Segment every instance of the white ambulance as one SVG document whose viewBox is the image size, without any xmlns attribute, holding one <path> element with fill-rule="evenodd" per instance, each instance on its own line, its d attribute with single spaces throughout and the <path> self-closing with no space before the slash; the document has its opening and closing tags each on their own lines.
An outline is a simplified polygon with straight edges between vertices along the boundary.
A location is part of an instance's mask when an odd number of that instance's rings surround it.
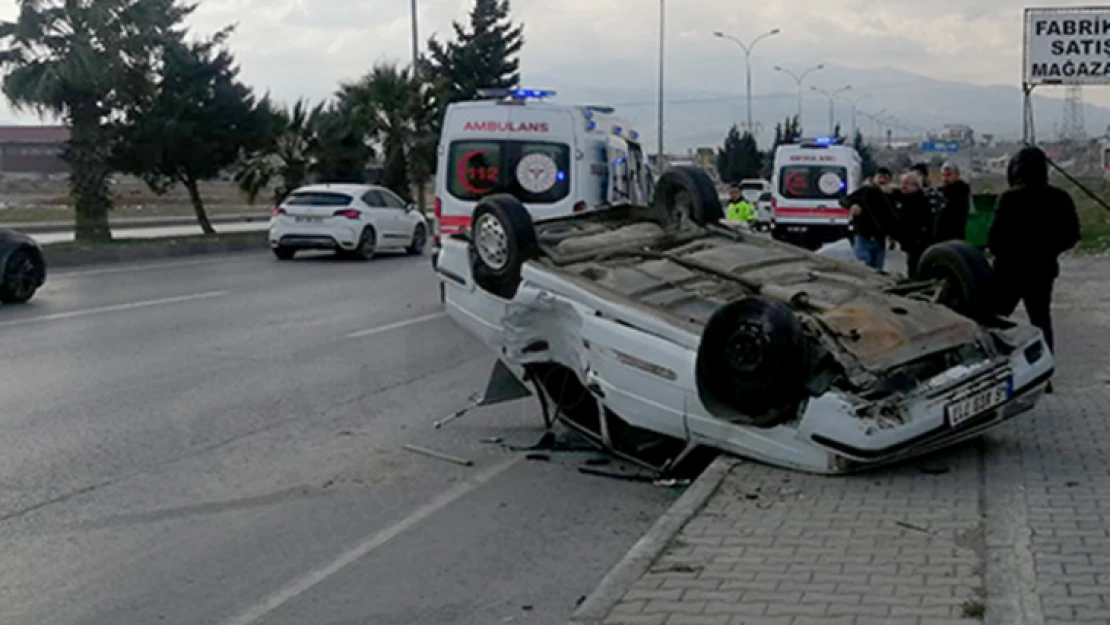
<svg viewBox="0 0 1110 625">
<path fill-rule="evenodd" d="M 480 198 L 492 193 L 509 193 L 523 202 L 536 222 L 619 204 L 648 204 L 652 178 L 638 132 L 614 114 L 613 107 L 564 105 L 545 101 L 556 94 L 546 90 L 512 89 L 489 89 L 479 92 L 482 99 L 451 104 L 446 110 L 438 152 L 434 205 L 436 223 L 434 264 L 441 238 L 469 229 L 473 210 Z"/>
<path fill-rule="evenodd" d="M 813 249 L 848 236 L 850 227 L 850 211 L 841 205 L 841 199 L 859 188 L 862 183 L 862 161 L 855 149 L 836 140 L 819 138 L 795 144 L 781 145 L 776 149 L 772 178 L 773 234 L 775 238 Z"/>
</svg>

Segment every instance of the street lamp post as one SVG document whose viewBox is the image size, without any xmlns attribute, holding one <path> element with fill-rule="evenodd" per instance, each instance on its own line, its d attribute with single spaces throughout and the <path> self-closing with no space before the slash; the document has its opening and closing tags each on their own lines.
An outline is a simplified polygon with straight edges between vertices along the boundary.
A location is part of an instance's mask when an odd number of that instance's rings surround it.
<svg viewBox="0 0 1110 625">
<path fill-rule="evenodd" d="M 850 104 L 851 116 L 851 135 L 853 138 L 857 131 L 857 106 L 859 102 L 872 96 L 869 94 L 862 94 L 853 99 L 853 98 L 841 96 L 841 97 Z"/>
<path fill-rule="evenodd" d="M 879 138 L 880 130 L 878 129 L 879 119 L 886 111 L 886 109 L 882 109 L 874 113 L 861 112 L 861 114 L 872 122 L 872 132 L 874 137 Z"/>
<path fill-rule="evenodd" d="M 837 95 L 851 89 L 851 85 L 847 85 L 832 92 L 812 86 L 811 89 L 816 92 L 825 95 L 829 101 L 829 131 L 830 136 L 834 133 L 835 125 L 835 99 Z"/>
<path fill-rule="evenodd" d="M 800 125 L 804 127 L 802 123 L 803 109 L 803 82 L 807 75 L 813 72 L 824 68 L 824 64 L 819 64 L 806 70 L 800 74 L 795 73 L 778 65 L 774 66 L 774 70 L 787 74 L 795 80 L 797 88 L 796 109 L 796 116 Z"/>
<path fill-rule="evenodd" d="M 660 0 L 659 7 L 660 12 L 659 19 L 659 51 L 658 84 L 658 145 L 657 168 L 661 168 L 664 155 L 664 54 L 665 32 L 665 0 Z"/>
<path fill-rule="evenodd" d="M 777 34 L 781 32 L 778 27 L 755 38 L 750 45 L 744 44 L 742 41 L 735 37 L 719 31 L 714 32 L 714 36 L 719 38 L 731 40 L 738 45 L 744 53 L 745 57 L 746 75 L 746 106 L 747 132 L 754 133 L 752 114 L 752 84 L 751 61 L 751 54 L 757 44 L 763 39 Z"/>
</svg>

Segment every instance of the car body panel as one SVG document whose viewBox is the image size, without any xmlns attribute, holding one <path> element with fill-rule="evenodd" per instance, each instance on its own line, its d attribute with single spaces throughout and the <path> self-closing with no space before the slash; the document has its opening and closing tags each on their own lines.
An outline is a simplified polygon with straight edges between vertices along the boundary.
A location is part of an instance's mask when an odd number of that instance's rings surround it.
<svg viewBox="0 0 1110 625">
<path fill-rule="evenodd" d="M 435 267 L 445 288 L 446 311 L 516 371 L 547 362 L 569 367 L 606 408 L 631 425 L 670 437 L 782 466 L 817 473 L 840 473 L 891 462 L 967 439 L 1032 407 L 1053 372 L 1054 362 L 1035 327 L 1011 323 L 995 328 L 984 327 L 937 304 L 888 292 L 901 283 L 892 276 L 821 256 L 762 237 L 703 230 L 664 233 L 650 224 L 576 219 L 536 227 L 542 254 L 522 266 L 522 282 L 511 301 L 490 294 L 473 284 L 467 239 L 459 234 L 445 240 Z M 745 425 L 712 413 L 699 396 L 696 379 L 697 354 L 706 320 L 723 304 L 750 295 L 754 284 L 767 299 L 805 304 L 804 321 L 820 336 L 844 369 L 845 382 L 809 397 L 790 421 L 767 429 Z M 1006 400 L 951 426 L 945 408 L 1004 385 Z M 903 388 L 891 389 L 898 376 L 911 379 Z M 652 245 L 667 247 L 666 256 L 651 253 Z"/>
</svg>

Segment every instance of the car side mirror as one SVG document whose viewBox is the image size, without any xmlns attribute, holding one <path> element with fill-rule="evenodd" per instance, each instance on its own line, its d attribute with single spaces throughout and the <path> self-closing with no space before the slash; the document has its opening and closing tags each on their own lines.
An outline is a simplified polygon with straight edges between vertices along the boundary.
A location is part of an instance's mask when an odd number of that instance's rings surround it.
<svg viewBox="0 0 1110 625">
<path fill-rule="evenodd" d="M 415 209 L 415 205 L 413 203 L 410 203 L 406 204 L 405 209 L 407 211 L 411 211 Z"/>
</svg>

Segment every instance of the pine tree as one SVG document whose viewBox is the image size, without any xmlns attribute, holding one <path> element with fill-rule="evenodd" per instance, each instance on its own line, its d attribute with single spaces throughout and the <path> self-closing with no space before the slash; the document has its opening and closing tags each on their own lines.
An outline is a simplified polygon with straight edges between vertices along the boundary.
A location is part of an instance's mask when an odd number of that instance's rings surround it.
<svg viewBox="0 0 1110 625">
<path fill-rule="evenodd" d="M 718 150 L 717 159 L 717 168 L 722 180 L 726 182 L 733 183 L 746 179 L 759 177 L 762 170 L 763 155 L 759 151 L 754 136 L 747 132 L 741 134 L 737 126 L 733 125 L 726 136 L 723 147 Z"/>
<path fill-rule="evenodd" d="M 455 41 L 441 43 L 433 37 L 428 41 L 429 55 L 425 69 L 430 77 L 438 78 L 447 91 L 446 102 L 473 99 L 480 88 L 507 88 L 517 86 L 520 80 L 519 54 L 524 42 L 522 26 L 515 25 L 509 20 L 510 9 L 509 0 L 477 0 L 469 16 L 469 27 L 454 21 Z"/>
</svg>

